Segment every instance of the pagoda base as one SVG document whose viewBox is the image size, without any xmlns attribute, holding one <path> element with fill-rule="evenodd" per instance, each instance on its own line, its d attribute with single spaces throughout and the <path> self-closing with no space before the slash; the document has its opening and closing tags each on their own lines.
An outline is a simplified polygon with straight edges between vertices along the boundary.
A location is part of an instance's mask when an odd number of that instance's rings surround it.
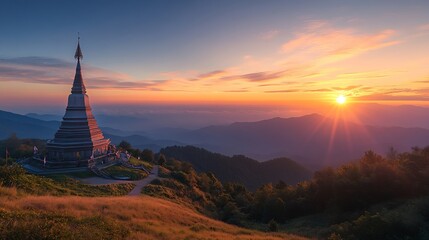
<svg viewBox="0 0 429 240">
<path fill-rule="evenodd" d="M 45 163 L 44 159 L 38 156 L 34 156 L 31 160 L 31 164 L 40 167 L 50 169 L 54 169 L 77 168 L 91 168 L 92 166 L 99 165 L 103 165 L 114 162 L 118 159 L 114 153 L 109 153 L 111 154 L 101 155 L 91 159 L 78 159 L 62 161 L 50 160 L 47 159 Z"/>
</svg>

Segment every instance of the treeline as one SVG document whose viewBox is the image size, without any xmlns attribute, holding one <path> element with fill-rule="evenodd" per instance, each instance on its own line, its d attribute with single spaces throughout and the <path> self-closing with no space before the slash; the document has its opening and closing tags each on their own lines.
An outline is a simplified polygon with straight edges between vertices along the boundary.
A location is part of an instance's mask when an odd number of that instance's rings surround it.
<svg viewBox="0 0 429 240">
<path fill-rule="evenodd" d="M 122 150 L 124 150 L 128 152 L 133 156 L 142 160 L 144 160 L 153 163 L 155 162 L 155 155 L 152 150 L 148 149 L 146 149 L 142 150 L 137 148 L 133 148 L 131 144 L 129 142 L 125 141 L 121 141 L 118 145 L 117 147 Z"/>
<path fill-rule="evenodd" d="M 9 138 L 0 141 L 0 160 L 4 161 L 6 154 L 6 148 L 8 151 L 8 157 L 12 159 L 16 159 L 20 158 L 33 156 L 34 150 L 35 145 L 38 149 L 39 153 L 44 154 L 46 153 L 46 140 L 36 139 L 21 139 L 16 136 L 16 134 L 12 134 Z"/>
<path fill-rule="evenodd" d="M 410 199 L 429 195 L 429 147 L 425 148 L 414 148 L 411 152 L 399 154 L 392 154 L 387 158 L 369 151 L 358 161 L 344 165 L 336 169 L 328 168 L 316 172 L 311 180 L 302 182 L 296 185 L 288 185 L 282 182 L 264 185 L 254 192 L 249 192 L 242 184 L 236 183 L 223 184 L 211 173 L 197 173 L 189 163 L 181 162 L 171 158 L 166 161 L 160 171 L 161 176 L 166 177 L 166 180 L 156 181 L 143 190 L 147 193 L 189 203 L 208 215 L 233 224 L 243 225 L 249 222 L 272 223 L 286 223 L 290 220 L 298 217 L 329 212 L 343 214 L 361 212 L 363 216 L 353 215 L 359 224 L 369 224 L 364 221 L 374 221 L 375 217 L 365 212 L 369 207 L 389 201 Z M 412 237 L 421 234 L 421 228 L 413 226 L 413 229 L 402 230 L 398 233 L 391 230 L 394 237 Z M 389 224 L 389 220 L 386 220 L 385 229 L 377 229 L 384 232 L 388 228 L 397 230 L 402 228 Z M 353 218 L 344 217 L 333 224 L 340 224 L 344 222 L 351 221 L 348 226 L 352 226 Z M 356 236 L 350 233 L 354 228 L 343 227 L 339 231 L 347 235 Z M 429 215 L 423 218 L 421 224 L 427 224 L 429 220 Z"/>
<path fill-rule="evenodd" d="M 268 221 L 273 218 L 281 222 L 291 218 L 336 208 L 341 211 L 347 211 L 364 209 L 374 204 L 390 200 L 418 197 L 429 194 L 429 147 L 423 149 L 415 148 L 412 152 L 400 154 L 393 159 L 387 159 L 371 151 L 366 153 L 359 161 L 347 164 L 335 169 L 329 168 L 316 172 L 312 180 L 301 183 L 295 186 L 288 186 L 284 184 L 266 185 L 255 191 L 255 202 L 259 207 L 253 212 L 253 216 L 264 221 Z M 275 210 L 271 211 L 274 206 Z"/>
</svg>

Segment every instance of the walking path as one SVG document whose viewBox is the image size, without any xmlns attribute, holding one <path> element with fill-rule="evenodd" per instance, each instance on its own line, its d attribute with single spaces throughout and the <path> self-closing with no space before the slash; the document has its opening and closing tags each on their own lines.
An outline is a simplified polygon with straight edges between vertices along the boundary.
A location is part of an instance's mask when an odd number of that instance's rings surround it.
<svg viewBox="0 0 429 240">
<path fill-rule="evenodd" d="M 140 195 L 141 189 L 147 185 L 154 180 L 158 178 L 158 165 L 154 165 L 150 174 L 145 178 L 141 180 L 135 181 L 124 180 L 108 179 L 100 177 L 78 178 L 74 178 L 85 184 L 94 185 L 104 185 L 120 183 L 136 183 L 136 187 L 127 195 L 134 196 Z"/>
<path fill-rule="evenodd" d="M 142 188 L 149 184 L 155 179 L 159 178 L 158 175 L 159 165 L 154 165 L 149 175 L 145 178 L 141 180 L 135 181 L 122 180 L 114 179 L 108 179 L 100 177 L 94 177 L 84 178 L 74 177 L 75 179 L 80 181 L 85 184 L 94 185 L 104 185 L 116 183 L 135 183 L 136 185 L 134 189 L 128 193 L 129 196 L 136 196 L 140 195 Z M 75 168 L 61 169 L 43 169 L 32 166 L 29 164 L 23 163 L 22 166 L 29 172 L 35 174 L 39 174 L 43 175 L 50 174 L 60 174 L 74 172 L 81 172 L 89 169 L 86 167 Z M 102 169 L 112 165 L 116 164 L 116 162 L 110 163 L 97 166 Z M 121 153 L 121 158 L 127 160 L 125 153 Z"/>
<path fill-rule="evenodd" d="M 104 185 L 122 183 L 133 183 L 133 181 L 121 180 L 112 179 L 108 179 L 96 176 L 96 177 L 83 178 L 73 177 L 76 179 L 85 184 L 92 185 Z"/>
<path fill-rule="evenodd" d="M 141 180 L 133 182 L 136 184 L 135 188 L 131 191 L 130 191 L 128 195 L 131 196 L 137 196 L 141 194 L 141 191 L 143 187 L 144 187 L 154 180 L 158 178 L 158 169 L 159 171 L 158 165 L 154 165 L 150 174 L 150 175 L 145 178 Z"/>
</svg>

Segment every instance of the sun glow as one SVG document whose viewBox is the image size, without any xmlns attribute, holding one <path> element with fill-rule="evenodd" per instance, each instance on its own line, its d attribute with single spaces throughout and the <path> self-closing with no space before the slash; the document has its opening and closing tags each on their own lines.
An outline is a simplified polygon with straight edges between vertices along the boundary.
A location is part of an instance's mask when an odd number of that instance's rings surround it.
<svg viewBox="0 0 429 240">
<path fill-rule="evenodd" d="M 346 97 L 344 95 L 340 95 L 336 98 L 336 102 L 341 105 L 346 103 Z"/>
</svg>

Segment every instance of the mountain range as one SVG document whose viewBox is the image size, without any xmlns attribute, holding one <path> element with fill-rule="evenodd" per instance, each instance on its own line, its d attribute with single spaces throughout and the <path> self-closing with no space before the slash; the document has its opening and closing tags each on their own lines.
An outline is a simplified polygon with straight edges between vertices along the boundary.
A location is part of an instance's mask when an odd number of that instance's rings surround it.
<svg viewBox="0 0 429 240">
<path fill-rule="evenodd" d="M 4 111 L 0 111 L 0 139 L 6 138 L 13 133 L 20 137 L 33 138 L 38 138 L 45 139 L 52 138 L 55 132 L 61 123 L 57 121 L 46 121 L 33 118 L 22 115 Z"/>
<path fill-rule="evenodd" d="M 429 130 L 421 128 L 387 127 L 368 126 L 347 121 L 343 119 L 335 119 L 327 118 L 317 114 L 306 115 L 306 116 L 290 118 L 276 118 L 255 122 L 244 122 L 221 126 L 212 126 L 189 132 L 183 135 L 181 140 L 191 144 L 200 146 L 210 150 L 227 154 L 242 154 L 259 159 L 268 159 L 276 157 L 286 156 L 299 162 L 310 168 L 319 168 L 323 166 L 338 165 L 359 158 L 365 151 L 372 150 L 385 155 L 390 148 L 400 151 L 405 151 L 415 146 L 425 146 L 429 144 Z"/>
<path fill-rule="evenodd" d="M 0 110 L 0 140 L 8 137 L 14 133 L 20 138 L 28 138 L 49 139 L 53 138 L 55 133 L 60 125 L 60 121 L 54 120 L 59 118 L 55 115 L 44 115 L 32 114 L 22 115 Z M 135 147 L 144 149 L 145 148 L 151 149 L 157 151 L 163 147 L 173 145 L 183 145 L 180 142 L 172 140 L 163 140 L 153 139 L 130 132 L 108 127 L 101 127 L 105 137 L 110 138 L 113 144 L 117 144 L 124 140 L 130 142 Z M 51 119 L 49 120 L 40 120 L 42 119 Z"/>
<path fill-rule="evenodd" d="M 282 157 L 286 157 L 294 160 L 308 168 L 314 170 L 326 166 L 338 165 L 361 157 L 365 151 L 372 150 L 384 155 L 391 147 L 400 152 L 406 151 L 415 146 L 423 147 L 429 144 L 429 129 L 415 127 L 373 126 L 360 123 L 342 117 L 334 118 L 328 118 L 318 114 L 311 114 L 306 116 L 287 118 L 275 118 L 253 122 L 238 122 L 227 125 L 210 126 L 194 130 L 188 130 L 172 128 L 171 135 L 166 130 L 159 139 L 141 134 L 110 127 L 101 127 L 105 135 L 111 139 L 116 144 L 123 140 L 130 142 L 134 147 L 151 149 L 155 151 L 168 146 L 179 145 L 192 145 L 226 155 L 245 155 L 261 161 Z M 52 138 L 59 125 L 59 121 L 45 121 L 28 116 L 42 118 L 34 115 L 25 116 L 4 111 L 0 111 L 0 138 L 6 138 L 12 133 L 16 133 L 20 138 L 28 137 L 46 139 Z M 422 108 L 418 108 L 418 114 L 424 119 L 425 113 Z M 403 108 L 402 113 L 406 113 L 411 108 Z M 44 116 L 48 120 L 53 116 Z M 374 104 L 374 109 L 380 106 Z M 420 118 L 417 122 L 423 122 Z M 393 119 L 388 125 L 394 122 Z"/>
</svg>

